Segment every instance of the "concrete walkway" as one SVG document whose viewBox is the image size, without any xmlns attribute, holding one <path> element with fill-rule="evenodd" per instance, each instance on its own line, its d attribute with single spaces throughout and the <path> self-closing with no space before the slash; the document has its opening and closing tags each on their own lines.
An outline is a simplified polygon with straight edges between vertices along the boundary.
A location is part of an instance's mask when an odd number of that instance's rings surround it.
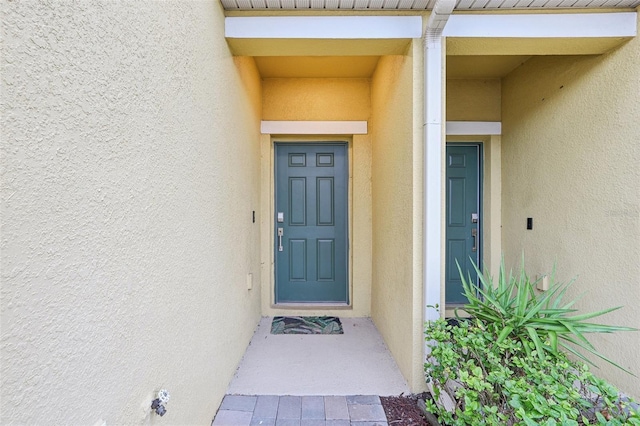
<svg viewBox="0 0 640 426">
<path fill-rule="evenodd" d="M 220 408 L 211 426 L 251 426 L 255 425 L 270 426 L 388 426 L 386 417 L 378 396 L 250 396 L 226 395 Z"/>
<path fill-rule="evenodd" d="M 345 334 L 339 335 L 270 335 L 271 318 L 265 317 L 260 322 L 235 375 L 226 393 L 232 395 L 276 395 L 317 396 L 336 395 L 340 396 L 357 395 L 376 395 L 387 396 L 410 392 L 408 385 L 399 370 L 392 356 L 370 318 L 341 318 Z"/>
<path fill-rule="evenodd" d="M 344 335 L 270 335 L 272 318 L 264 317 L 260 322 L 213 422 L 213 426 L 248 426 L 257 425 L 292 426 L 389 426 L 378 395 L 387 396 L 411 392 L 396 363 L 370 318 L 341 318 Z"/>
</svg>

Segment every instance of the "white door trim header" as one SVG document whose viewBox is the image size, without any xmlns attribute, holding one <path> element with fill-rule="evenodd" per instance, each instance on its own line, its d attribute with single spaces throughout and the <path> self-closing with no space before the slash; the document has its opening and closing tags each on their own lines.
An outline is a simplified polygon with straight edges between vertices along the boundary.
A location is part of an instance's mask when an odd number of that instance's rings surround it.
<svg viewBox="0 0 640 426">
<path fill-rule="evenodd" d="M 273 134 L 286 135 L 290 134 L 297 135 L 342 135 L 367 134 L 368 130 L 367 121 L 261 121 L 261 134 Z"/>
<path fill-rule="evenodd" d="M 368 121 L 261 121 L 261 134 L 278 134 L 285 135 L 289 134 L 298 135 L 337 135 L 360 134 L 367 134 L 368 130 Z M 454 121 L 446 121 L 446 135 L 472 135 L 476 136 L 491 135 L 501 135 L 501 122 Z"/>
<path fill-rule="evenodd" d="M 473 136 L 496 135 L 501 135 L 501 122 L 489 122 L 467 121 L 446 121 L 446 135 L 469 135 Z"/>
</svg>

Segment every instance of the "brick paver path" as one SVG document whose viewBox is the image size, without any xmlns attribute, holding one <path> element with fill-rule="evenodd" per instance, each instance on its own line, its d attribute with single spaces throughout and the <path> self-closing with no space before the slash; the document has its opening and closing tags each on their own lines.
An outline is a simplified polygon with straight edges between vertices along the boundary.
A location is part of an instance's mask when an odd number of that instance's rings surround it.
<svg viewBox="0 0 640 426">
<path fill-rule="evenodd" d="M 260 396 L 226 395 L 223 400 L 214 420 L 211 426 L 251 426 L 255 425 L 268 426 L 388 426 L 385 414 L 378 396 L 361 395 L 355 396 Z"/>
</svg>

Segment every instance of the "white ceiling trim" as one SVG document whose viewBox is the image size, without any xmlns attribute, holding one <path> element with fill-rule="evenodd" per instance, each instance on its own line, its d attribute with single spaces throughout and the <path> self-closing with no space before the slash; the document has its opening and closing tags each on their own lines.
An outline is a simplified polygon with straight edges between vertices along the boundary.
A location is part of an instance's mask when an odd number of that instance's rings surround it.
<svg viewBox="0 0 640 426">
<path fill-rule="evenodd" d="M 493 14 L 481 15 L 452 15 L 442 34 L 447 37 L 485 37 L 508 38 L 514 37 L 523 38 L 564 38 L 587 37 L 635 37 L 637 32 L 637 12 L 624 12 L 620 13 L 558 14 L 536 14 L 502 15 Z"/>
<path fill-rule="evenodd" d="M 290 16 L 286 17 L 225 17 L 225 37 L 230 38 L 305 39 L 389 39 L 420 38 L 422 34 L 422 18 L 417 16 L 314 16 Z"/>
<path fill-rule="evenodd" d="M 367 134 L 368 130 L 367 121 L 261 121 L 261 134 L 279 134 L 283 135 L 287 134 L 296 135 L 339 135 L 362 134 Z"/>
<path fill-rule="evenodd" d="M 458 136 L 467 135 L 474 136 L 497 135 L 501 135 L 501 122 L 488 122 L 466 121 L 446 121 L 446 134 Z"/>
</svg>

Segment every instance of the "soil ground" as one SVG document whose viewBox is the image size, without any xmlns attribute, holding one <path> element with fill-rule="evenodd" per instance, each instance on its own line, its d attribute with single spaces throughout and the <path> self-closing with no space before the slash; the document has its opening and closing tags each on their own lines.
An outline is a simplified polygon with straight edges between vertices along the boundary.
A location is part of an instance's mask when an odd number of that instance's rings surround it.
<svg viewBox="0 0 640 426">
<path fill-rule="evenodd" d="M 388 420 L 389 426 L 427 426 L 429 425 L 418 405 L 417 400 L 425 397 L 422 395 L 403 395 L 398 396 L 384 397 L 380 397 L 381 402 Z"/>
</svg>

